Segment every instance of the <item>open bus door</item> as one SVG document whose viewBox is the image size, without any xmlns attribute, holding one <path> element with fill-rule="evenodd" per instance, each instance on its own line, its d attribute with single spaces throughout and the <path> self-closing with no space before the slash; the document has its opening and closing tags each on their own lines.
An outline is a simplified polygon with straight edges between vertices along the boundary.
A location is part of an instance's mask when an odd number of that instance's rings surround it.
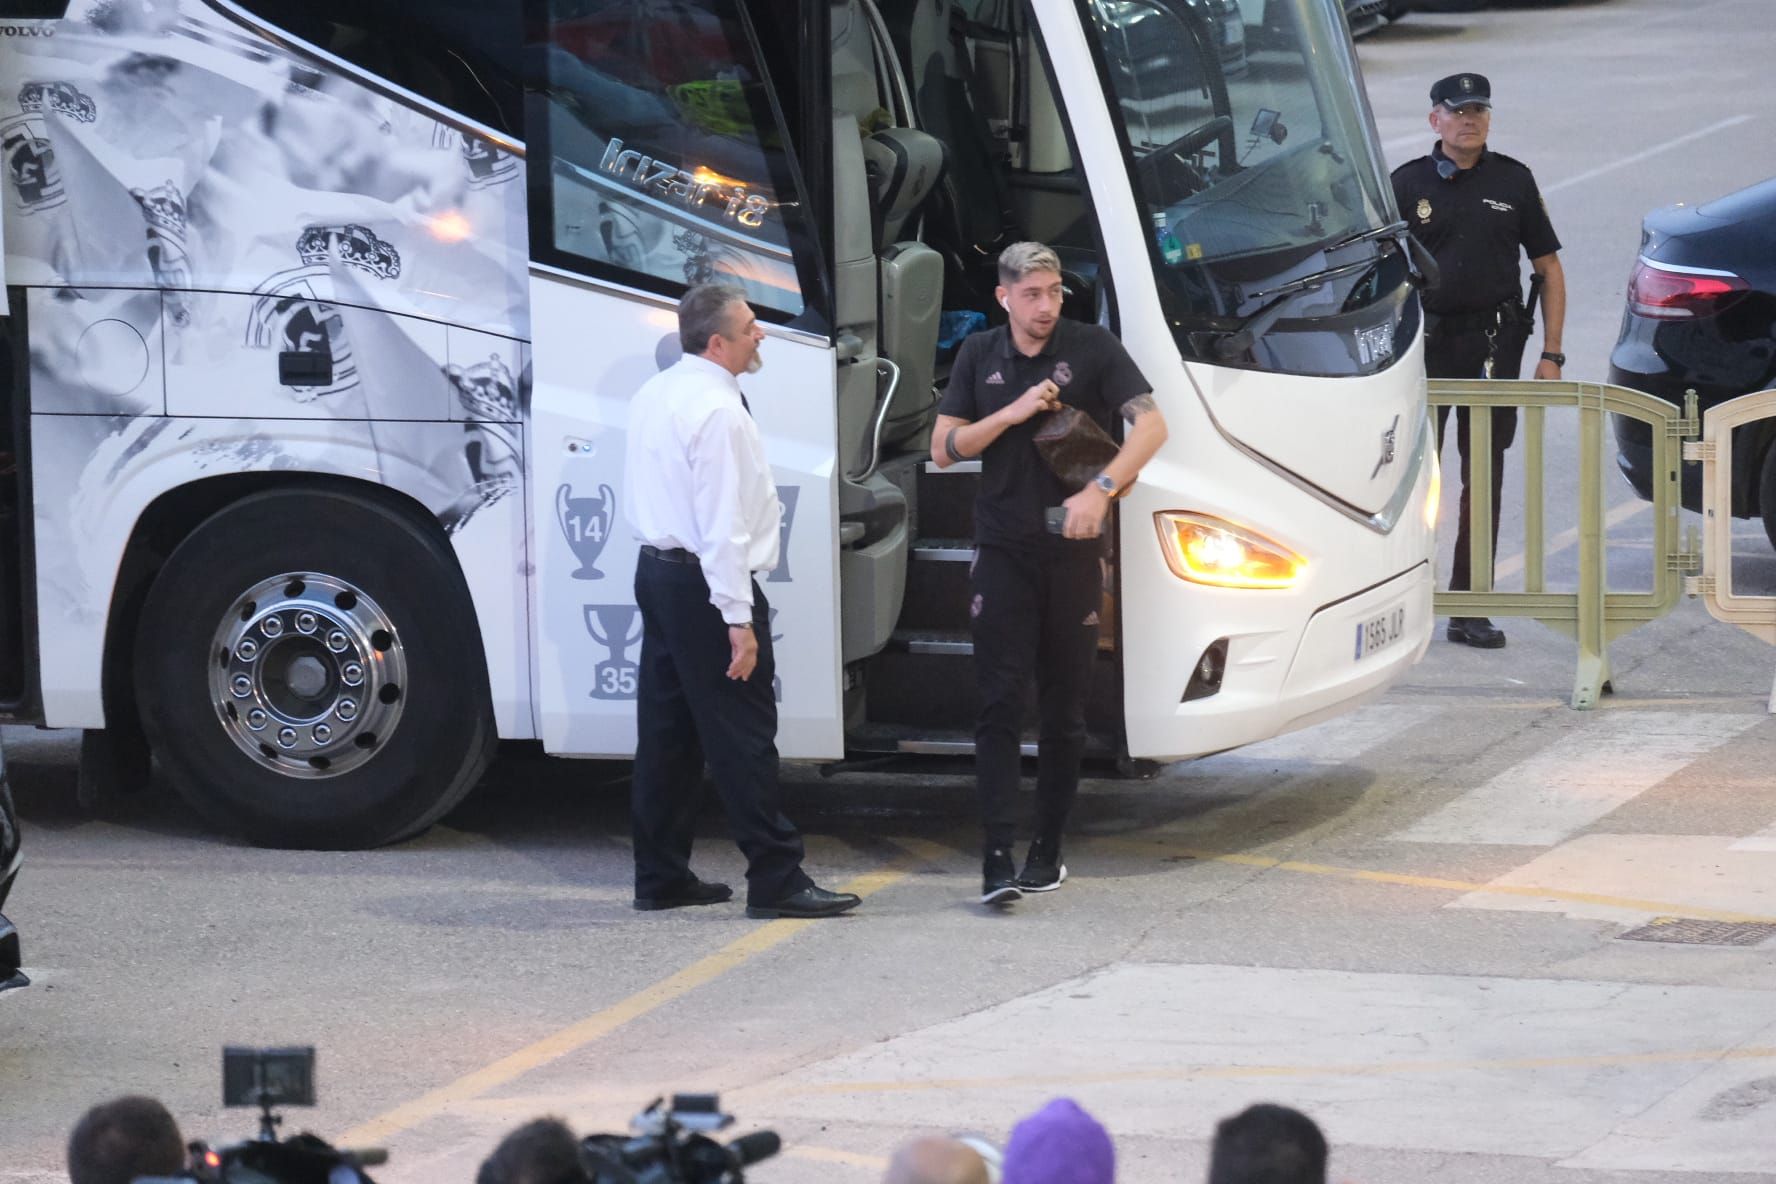
<svg viewBox="0 0 1776 1184">
<path fill-rule="evenodd" d="M 778 745 L 785 757 L 842 756 L 836 354 L 828 332 L 814 204 L 809 203 L 757 27 L 740 0 L 698 0 L 651 17 L 625 5 L 584 12 L 585 6 L 551 1 L 543 26 L 527 134 L 531 196 L 533 386 L 529 449 L 534 460 L 529 493 L 534 570 L 532 623 L 539 735 L 551 753 L 621 756 L 633 752 L 641 623 L 632 592 L 638 546 L 624 518 L 624 434 L 630 400 L 645 381 L 681 356 L 674 307 L 689 284 L 713 279 L 741 285 L 767 332 L 761 373 L 741 378 L 773 464 L 782 510 L 780 565 L 758 579 L 770 603 L 780 717 Z"/>
</svg>

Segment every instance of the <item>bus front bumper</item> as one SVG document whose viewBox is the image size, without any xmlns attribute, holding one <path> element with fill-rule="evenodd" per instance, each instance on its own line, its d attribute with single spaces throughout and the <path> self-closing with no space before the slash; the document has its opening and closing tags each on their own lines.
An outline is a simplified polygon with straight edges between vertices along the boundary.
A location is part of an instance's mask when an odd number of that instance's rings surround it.
<svg viewBox="0 0 1776 1184">
<path fill-rule="evenodd" d="M 1236 630 L 1228 655 L 1223 685 L 1213 696 L 1182 701 L 1164 716 L 1131 723 L 1127 747 L 1131 757 L 1165 761 L 1201 756 L 1257 742 L 1337 716 L 1382 693 L 1425 653 L 1433 632 L 1434 571 L 1429 561 L 1422 561 L 1384 582 L 1314 610 L 1292 651 L 1279 647 L 1291 631 L 1271 629 Z"/>
</svg>

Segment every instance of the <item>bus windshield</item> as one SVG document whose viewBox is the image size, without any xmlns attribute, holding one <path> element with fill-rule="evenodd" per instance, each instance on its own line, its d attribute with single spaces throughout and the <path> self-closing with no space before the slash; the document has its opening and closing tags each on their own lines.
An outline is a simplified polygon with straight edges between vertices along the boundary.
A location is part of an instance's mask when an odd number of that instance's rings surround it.
<svg viewBox="0 0 1776 1184">
<path fill-rule="evenodd" d="M 1368 373 L 1391 362 L 1406 308 L 1407 270 L 1397 235 L 1385 232 L 1398 217 L 1338 0 L 1086 0 L 1088 32 L 1101 47 L 1112 116 L 1120 121 L 1132 154 L 1136 196 L 1150 222 L 1159 285 L 1185 356 L 1223 364 L 1314 374 Z M 1320 341 L 1326 326 L 1305 323 L 1330 317 L 1351 330 Z"/>
</svg>

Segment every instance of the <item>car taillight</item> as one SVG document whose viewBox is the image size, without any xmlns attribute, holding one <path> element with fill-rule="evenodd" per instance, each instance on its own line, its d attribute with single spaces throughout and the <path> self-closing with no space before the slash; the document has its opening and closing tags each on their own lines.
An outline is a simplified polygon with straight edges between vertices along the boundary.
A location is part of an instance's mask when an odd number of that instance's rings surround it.
<svg viewBox="0 0 1776 1184">
<path fill-rule="evenodd" d="M 1643 258 L 1638 261 L 1629 285 L 1628 300 L 1632 313 L 1654 319 L 1677 319 L 1709 316 L 1718 313 L 1737 294 L 1750 289 L 1745 280 L 1729 272 L 1657 264 Z"/>
</svg>

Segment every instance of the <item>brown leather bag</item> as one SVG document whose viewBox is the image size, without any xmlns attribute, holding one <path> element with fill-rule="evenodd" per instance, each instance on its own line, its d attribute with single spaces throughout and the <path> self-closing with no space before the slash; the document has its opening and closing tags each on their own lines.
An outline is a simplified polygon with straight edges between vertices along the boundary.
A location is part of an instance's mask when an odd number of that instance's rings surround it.
<svg viewBox="0 0 1776 1184">
<path fill-rule="evenodd" d="M 1078 492 L 1104 469 L 1119 450 L 1119 446 L 1088 414 L 1076 407 L 1064 406 L 1050 415 L 1036 433 L 1034 439 L 1037 449 L 1069 495 Z"/>
</svg>

